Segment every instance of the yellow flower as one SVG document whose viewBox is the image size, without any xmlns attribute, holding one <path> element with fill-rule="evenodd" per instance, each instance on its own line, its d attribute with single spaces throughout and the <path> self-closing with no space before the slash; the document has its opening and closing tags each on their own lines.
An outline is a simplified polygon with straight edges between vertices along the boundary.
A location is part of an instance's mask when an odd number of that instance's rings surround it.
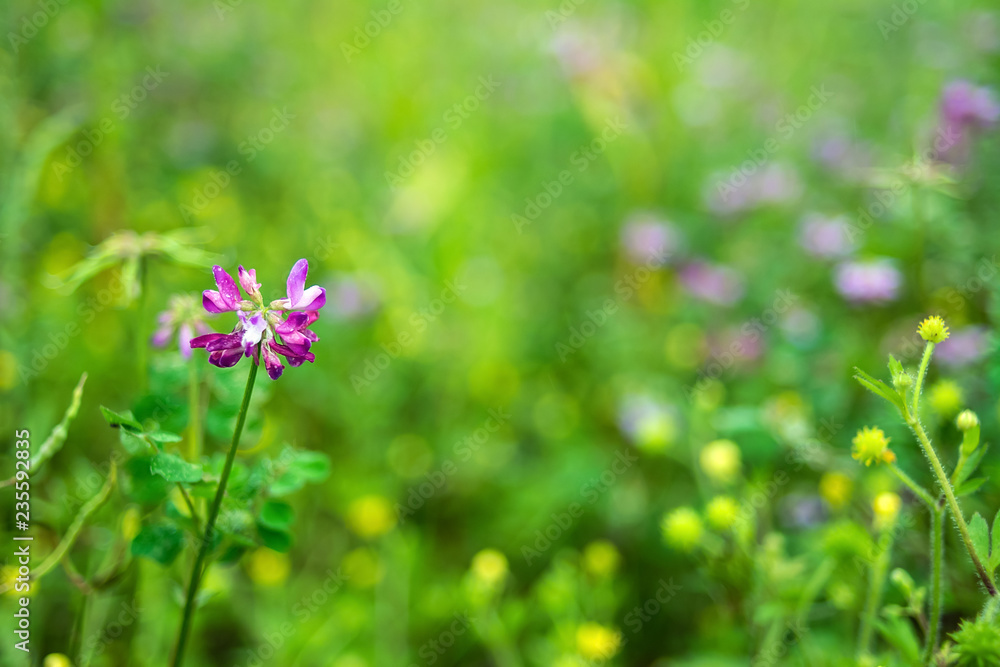
<svg viewBox="0 0 1000 667">
<path fill-rule="evenodd" d="M 874 520 L 875 526 L 880 529 L 887 527 L 893 524 L 898 516 L 901 506 L 901 500 L 899 496 L 892 492 L 883 492 L 877 496 L 873 502 Z"/>
<path fill-rule="evenodd" d="M 820 480 L 819 487 L 820 494 L 827 502 L 831 507 L 838 508 L 843 507 L 850 498 L 853 484 L 850 478 L 842 473 L 836 472 L 828 472 L 823 475 Z"/>
<path fill-rule="evenodd" d="M 142 527 L 141 513 L 137 507 L 131 506 L 123 513 L 121 523 L 121 529 L 123 538 L 128 542 L 132 541 L 140 531 Z"/>
<path fill-rule="evenodd" d="M 621 632 L 596 623 L 587 623 L 582 625 L 577 629 L 576 636 L 577 651 L 587 660 L 608 660 L 617 654 L 621 645 Z"/>
<path fill-rule="evenodd" d="M 44 659 L 43 667 L 72 667 L 72 663 L 66 655 L 59 653 L 48 654 Z"/>
<path fill-rule="evenodd" d="M 359 536 L 369 539 L 385 534 L 395 526 L 396 517 L 389 501 L 385 497 L 378 495 L 367 495 L 353 501 L 347 509 L 347 522 L 350 528 Z"/>
<path fill-rule="evenodd" d="M 726 530 L 733 524 L 736 519 L 738 512 L 738 504 L 734 499 L 728 496 L 717 496 L 709 502 L 706 508 L 706 516 L 709 524 L 714 528 L 718 530 Z"/>
<path fill-rule="evenodd" d="M 852 457 L 868 466 L 872 463 L 891 462 L 895 461 L 895 455 L 887 448 L 889 441 L 882 430 L 877 427 L 864 427 L 853 439 Z"/>
<path fill-rule="evenodd" d="M 290 570 L 290 562 L 287 555 L 263 547 L 254 551 L 247 559 L 246 565 L 250 579 L 259 585 L 271 587 L 282 584 L 288 577 Z"/>
<path fill-rule="evenodd" d="M 666 515 L 661 522 L 661 529 L 668 544 L 679 550 L 689 552 L 700 543 L 704 530 L 702 519 L 695 510 L 689 507 L 681 507 Z"/>
<path fill-rule="evenodd" d="M 598 540 L 591 543 L 584 549 L 583 558 L 584 569 L 591 574 L 598 577 L 604 577 L 609 576 L 617 570 L 621 559 L 617 548 L 610 542 L 606 540 Z"/>
<path fill-rule="evenodd" d="M 979 426 L 979 422 L 978 417 L 974 411 L 968 409 L 961 412 L 956 419 L 956 425 L 958 429 L 964 432 Z"/>
<path fill-rule="evenodd" d="M 933 343 L 941 343 L 949 337 L 949 331 L 943 319 L 938 316 L 931 316 L 922 321 L 918 328 L 919 335 L 926 341 Z"/>
<path fill-rule="evenodd" d="M 477 580 L 488 586 L 494 586 L 500 583 L 506 578 L 508 571 L 508 562 L 504 554 L 494 549 L 484 549 L 473 556 L 471 571 Z"/>
<path fill-rule="evenodd" d="M 948 380 L 943 380 L 935 384 L 929 391 L 928 400 L 933 410 L 943 417 L 947 418 L 957 413 L 961 408 L 964 403 L 964 399 L 963 394 L 960 388 L 955 382 Z"/>
<path fill-rule="evenodd" d="M 730 482 L 738 475 L 741 465 L 741 456 L 739 447 L 733 442 L 729 440 L 715 440 L 704 447 L 700 454 L 700 465 L 707 476 L 714 481 L 722 483 Z"/>
</svg>

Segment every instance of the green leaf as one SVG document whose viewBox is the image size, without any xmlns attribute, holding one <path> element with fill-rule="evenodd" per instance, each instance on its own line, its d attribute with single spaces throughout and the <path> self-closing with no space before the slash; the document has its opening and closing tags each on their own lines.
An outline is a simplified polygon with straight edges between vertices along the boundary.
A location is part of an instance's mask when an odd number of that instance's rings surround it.
<svg viewBox="0 0 1000 667">
<path fill-rule="evenodd" d="M 955 479 L 955 485 L 959 486 L 975 472 L 988 449 L 987 445 L 978 448 L 968 457 L 960 475 Z"/>
<path fill-rule="evenodd" d="M 271 495 L 277 497 L 287 496 L 302 488 L 306 482 L 305 478 L 296 472 L 288 470 L 277 479 L 269 485 L 268 490 Z"/>
<path fill-rule="evenodd" d="M 981 562 L 986 563 L 990 562 L 990 549 L 989 528 L 985 519 L 977 512 L 973 516 L 969 524 L 970 537 L 974 548 Z"/>
<path fill-rule="evenodd" d="M 991 572 L 1000 566 L 1000 511 L 998 511 L 994 518 L 992 530 L 992 543 L 991 554 L 989 564 L 989 569 Z"/>
<path fill-rule="evenodd" d="M 257 526 L 259 535 L 264 545 L 273 550 L 284 553 L 289 551 L 291 547 L 292 541 L 291 535 L 287 532 L 273 529 L 267 527 L 258 522 Z"/>
<path fill-rule="evenodd" d="M 153 505 L 157 504 L 165 499 L 171 486 L 170 482 L 151 472 L 152 457 L 139 456 L 129 459 L 125 465 L 127 473 L 124 486 L 126 494 L 138 503 L 145 505 Z"/>
<path fill-rule="evenodd" d="M 977 425 L 965 431 L 963 435 L 963 440 L 961 446 L 961 452 L 967 456 L 973 453 L 978 447 L 980 436 L 980 427 L 977 423 Z"/>
<path fill-rule="evenodd" d="M 149 439 L 159 444 L 179 442 L 183 439 L 181 436 L 177 434 L 165 431 L 158 430 L 145 434 Z"/>
<path fill-rule="evenodd" d="M 909 664 L 918 667 L 922 664 L 920 657 L 920 644 L 910 622 L 897 616 L 888 615 L 876 621 L 875 625 L 888 643 L 892 645 Z"/>
<path fill-rule="evenodd" d="M 987 477 L 979 477 L 967 481 L 961 484 L 955 491 L 955 495 L 959 497 L 973 493 L 977 490 L 987 481 Z"/>
<path fill-rule="evenodd" d="M 889 357 L 889 364 L 888 364 L 892 377 L 895 377 L 904 373 L 904 369 L 902 365 L 894 356 L 890 354 Z"/>
<path fill-rule="evenodd" d="M 111 427 L 116 428 L 121 428 L 132 433 L 141 433 L 143 429 L 141 425 L 135 420 L 130 411 L 123 413 L 116 412 L 102 405 L 100 409 L 104 418 Z"/>
<path fill-rule="evenodd" d="M 166 566 L 170 565 L 182 551 L 184 539 L 182 531 L 172 524 L 161 523 L 145 526 L 133 540 L 131 546 L 131 552 L 134 556 L 147 558 Z"/>
<path fill-rule="evenodd" d="M 302 477 L 309 482 L 318 483 L 327 479 L 330 473 L 331 467 L 330 461 L 328 456 L 320 452 L 312 451 L 304 451 L 299 453 L 290 465 L 289 469 Z"/>
<path fill-rule="evenodd" d="M 893 390 L 883 382 L 869 375 L 860 369 L 856 367 L 854 378 L 863 386 L 889 402 L 903 413 L 904 407 L 902 400 L 898 393 Z"/>
<path fill-rule="evenodd" d="M 173 482 L 194 483 L 202 481 L 202 465 L 189 463 L 175 454 L 161 452 L 152 457 L 150 470 L 153 474 L 158 475 L 168 481 Z"/>
<path fill-rule="evenodd" d="M 274 501 L 268 501 L 263 504 L 258 520 L 262 526 L 276 530 L 283 530 L 289 528 L 293 521 L 294 517 L 294 513 L 292 507 L 286 503 Z"/>
</svg>

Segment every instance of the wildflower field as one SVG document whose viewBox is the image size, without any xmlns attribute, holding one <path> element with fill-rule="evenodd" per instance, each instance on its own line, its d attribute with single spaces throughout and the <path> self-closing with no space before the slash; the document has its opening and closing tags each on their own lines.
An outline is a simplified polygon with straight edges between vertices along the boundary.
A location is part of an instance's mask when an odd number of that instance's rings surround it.
<svg viewBox="0 0 1000 667">
<path fill-rule="evenodd" d="M 1000 322 L 1000 9 L 992 2 L 721 0 L 518 0 L 514 2 L 8 0 L 0 65 L 0 667 L 431 667 L 967 667 L 1000 666 L 1000 389 L 996 328 Z"/>
</svg>

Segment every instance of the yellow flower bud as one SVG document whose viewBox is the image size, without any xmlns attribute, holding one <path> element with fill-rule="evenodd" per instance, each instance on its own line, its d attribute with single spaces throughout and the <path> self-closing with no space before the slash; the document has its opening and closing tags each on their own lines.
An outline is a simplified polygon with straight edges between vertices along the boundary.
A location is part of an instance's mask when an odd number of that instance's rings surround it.
<svg viewBox="0 0 1000 667">
<path fill-rule="evenodd" d="M 54 654 L 49 654 L 44 658 L 43 667 L 72 667 L 72 664 L 70 660 L 66 655 L 59 653 L 52 653 Z"/>
<path fill-rule="evenodd" d="M 689 507 L 681 507 L 666 515 L 661 522 L 661 529 L 668 544 L 681 551 L 690 552 L 698 545 L 704 532 L 703 521 L 696 511 Z"/>
<path fill-rule="evenodd" d="M 739 447 L 733 441 L 721 439 L 711 442 L 704 447 L 700 454 L 700 465 L 707 476 L 714 481 L 721 483 L 727 483 L 733 481 L 739 473 L 741 466 L 741 455 Z"/>
<path fill-rule="evenodd" d="M 261 586 L 270 587 L 277 586 L 285 582 L 290 572 L 290 562 L 288 556 L 265 547 L 261 547 L 250 554 L 246 561 L 246 566 L 250 579 Z"/>
<path fill-rule="evenodd" d="M 919 335 L 926 341 L 933 343 L 941 343 L 949 337 L 949 331 L 943 319 L 938 316 L 931 316 L 922 321 L 918 328 Z"/>
<path fill-rule="evenodd" d="M 853 484 L 852 480 L 845 474 L 837 472 L 827 472 L 820 478 L 819 489 L 820 494 L 832 508 L 840 508 L 846 505 L 851 495 Z"/>
<path fill-rule="evenodd" d="M 615 630 L 596 623 L 586 623 L 577 628 L 576 639 L 577 650 L 581 656 L 588 660 L 609 660 L 617 654 L 621 645 L 621 633 Z"/>
<path fill-rule="evenodd" d="M 494 549 L 486 549 L 479 552 L 473 557 L 471 569 L 473 576 L 479 581 L 488 586 L 494 586 L 503 582 L 508 572 L 508 562 L 504 554 Z"/>
<path fill-rule="evenodd" d="M 737 518 L 738 510 L 738 504 L 734 499 L 728 496 L 717 496 L 709 502 L 706 508 L 706 517 L 709 523 L 714 529 L 722 531 L 730 528 Z"/>
<path fill-rule="evenodd" d="M 386 533 L 394 527 L 396 522 L 396 517 L 389 500 L 379 495 L 367 495 L 353 501 L 348 508 L 346 517 L 349 527 L 359 536 L 370 539 Z"/>
<path fill-rule="evenodd" d="M 958 429 L 964 432 L 974 428 L 979 425 L 979 419 L 975 412 L 967 409 L 959 414 L 956 420 L 956 425 Z"/>
<path fill-rule="evenodd" d="M 942 380 L 931 387 L 929 391 L 928 400 L 933 410 L 943 417 L 948 418 L 955 414 L 960 410 L 964 403 L 964 397 L 961 389 L 955 382 L 948 380 Z"/>
<path fill-rule="evenodd" d="M 892 492 L 883 492 L 877 496 L 873 502 L 874 520 L 875 526 L 880 529 L 886 528 L 894 523 L 898 515 L 901 508 L 901 500 L 899 496 Z"/>
</svg>

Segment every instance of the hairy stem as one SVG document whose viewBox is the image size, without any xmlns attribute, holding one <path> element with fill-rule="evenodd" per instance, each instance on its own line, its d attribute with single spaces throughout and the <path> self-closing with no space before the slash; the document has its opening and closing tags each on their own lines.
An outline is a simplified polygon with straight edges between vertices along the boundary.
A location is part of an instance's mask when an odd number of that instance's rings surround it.
<svg viewBox="0 0 1000 667">
<path fill-rule="evenodd" d="M 911 418 L 919 421 L 919 403 L 922 391 L 922 386 L 935 345 L 933 342 L 927 342 L 919 367 L 914 386 L 912 411 Z"/>
<path fill-rule="evenodd" d="M 195 606 L 195 602 L 205 563 L 213 541 L 215 525 L 219 513 L 247 414 L 257 372 L 258 366 L 251 362 L 246 386 L 231 443 L 220 479 L 216 495 L 207 518 L 198 553 L 191 574 L 177 643 L 172 663 L 174 667 L 180 667 L 183 661 L 185 647 L 189 634 Z"/>
<path fill-rule="evenodd" d="M 932 566 L 930 588 L 930 613 L 923 659 L 925 664 L 930 664 L 939 639 L 940 622 L 942 610 L 942 596 L 941 583 L 943 563 L 944 521 L 947 510 L 943 507 L 935 506 L 931 516 L 932 520 L 931 529 L 931 558 Z"/>
<path fill-rule="evenodd" d="M 934 512 L 937 506 L 936 502 L 930 493 L 912 479 L 894 463 L 888 463 L 889 467 L 904 484 L 920 499 L 928 506 L 929 511 Z"/>
<path fill-rule="evenodd" d="M 915 416 L 911 416 L 907 423 L 913 431 L 925 455 L 929 461 L 947 501 L 958 530 L 980 578 L 990 596 L 997 596 L 996 586 L 991 576 L 980 560 L 973 546 L 969 530 L 949 479 L 924 429 Z M 928 349 L 933 346 L 929 342 Z"/>
</svg>

